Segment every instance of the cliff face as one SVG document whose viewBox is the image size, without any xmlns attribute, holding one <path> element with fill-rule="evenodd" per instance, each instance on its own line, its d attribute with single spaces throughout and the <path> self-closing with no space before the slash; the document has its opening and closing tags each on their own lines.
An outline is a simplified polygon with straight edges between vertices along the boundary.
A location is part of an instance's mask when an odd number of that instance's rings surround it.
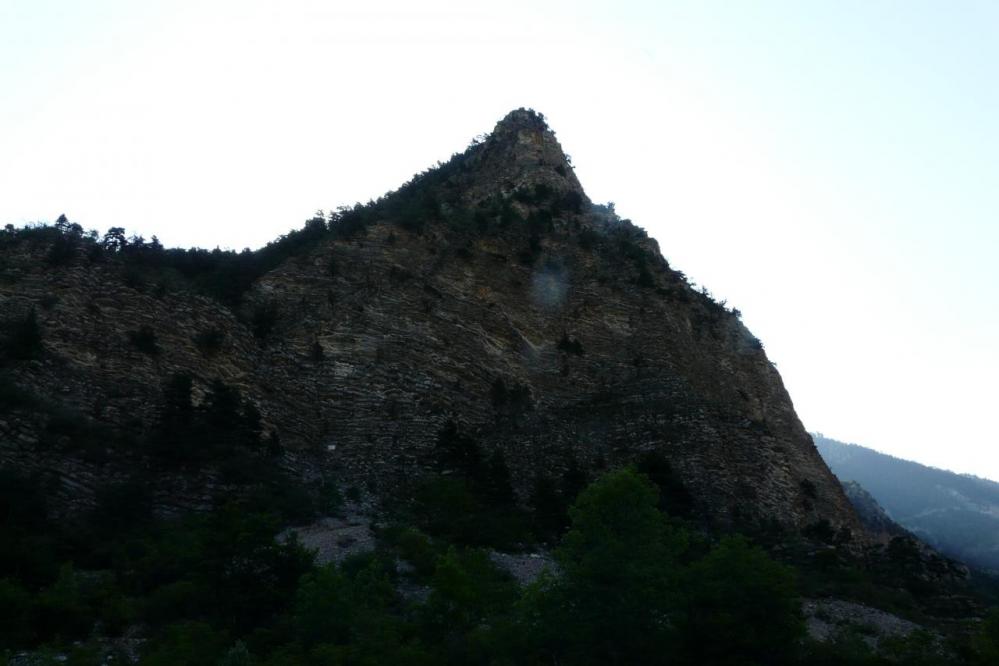
<svg viewBox="0 0 999 666">
<path fill-rule="evenodd" d="M 573 465 L 592 470 L 633 460 L 646 451 L 663 453 L 690 492 L 697 517 L 719 526 L 774 522 L 797 529 L 820 522 L 861 531 L 854 512 L 799 421 L 777 371 L 736 315 L 690 287 L 663 259 L 654 240 L 586 197 L 551 130 L 533 112 L 515 111 L 498 124 L 490 138 L 366 210 L 364 224 L 331 232 L 255 280 L 240 307 L 229 307 L 189 289 L 136 284 L 113 262 L 93 262 L 82 256 L 54 269 L 28 243 L 9 243 L 3 251 L 0 306 L 11 315 L 36 310 L 46 349 L 40 360 L 18 361 L 8 371 L 16 383 L 115 432 L 149 430 L 163 402 L 163 386 L 177 372 L 193 376 L 196 401 L 216 378 L 238 388 L 260 409 L 265 429 L 278 433 L 285 450 L 283 465 L 307 481 L 323 475 L 362 481 L 377 493 L 388 492 L 433 466 L 435 442 L 451 420 L 488 450 L 502 450 L 523 493 L 538 474 L 556 475 Z M 47 418 L 22 405 L 0 414 L 0 464 L 57 472 L 73 490 L 64 494 L 85 499 L 98 480 L 126 474 L 131 465 L 156 465 L 137 452 L 76 454 L 37 434 Z M 166 506 L 196 506 L 211 470 L 162 473 L 156 495 Z M 128 336 L 144 326 L 155 332 L 158 354 L 139 352 Z M 269 313 L 274 324 L 263 340 L 252 333 L 254 313 Z M 199 343 L 209 331 L 221 342 L 208 354 Z"/>
</svg>

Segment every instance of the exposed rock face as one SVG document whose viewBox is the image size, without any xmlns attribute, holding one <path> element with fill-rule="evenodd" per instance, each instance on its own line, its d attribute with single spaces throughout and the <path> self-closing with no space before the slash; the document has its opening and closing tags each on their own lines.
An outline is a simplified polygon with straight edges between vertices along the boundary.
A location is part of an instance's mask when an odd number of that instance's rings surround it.
<svg viewBox="0 0 999 666">
<path fill-rule="evenodd" d="M 862 523 L 870 533 L 888 538 L 898 536 L 912 536 L 909 532 L 896 523 L 881 506 L 874 497 L 855 481 L 847 481 L 842 484 L 846 494 Z"/>
<path fill-rule="evenodd" d="M 193 292 L 127 287 L 118 268 L 77 257 L 67 268 L 49 269 L 29 247 L 7 252 L 0 306 L 9 313 L 37 306 L 47 351 L 45 359 L 14 367 L 15 379 L 107 425 L 141 432 L 150 426 L 162 400 L 162 386 L 173 373 L 189 373 L 201 393 L 217 377 L 240 388 L 260 409 L 266 427 L 280 433 L 289 468 L 307 479 L 325 473 L 363 481 L 375 492 L 388 492 L 432 466 L 437 435 L 451 419 L 489 450 L 503 450 L 522 494 L 539 474 L 558 475 L 574 461 L 589 470 L 630 461 L 645 451 L 664 453 L 693 496 L 696 516 L 721 527 L 766 521 L 797 529 L 822 521 L 860 533 L 857 517 L 799 421 L 776 370 L 737 316 L 694 290 L 662 258 L 654 241 L 606 208 L 590 205 L 551 130 L 532 112 L 516 111 L 499 123 L 487 142 L 474 145 L 434 175 L 408 184 L 396 197 L 421 194 L 418 224 L 400 223 L 389 211 L 351 235 L 333 234 L 256 280 L 243 309 L 269 304 L 279 315 L 266 345 L 255 339 L 240 313 Z M 63 478 L 79 480 L 81 497 L 96 479 L 128 469 L 114 461 L 89 461 L 59 450 L 38 451 L 30 414 L 16 410 L 0 417 L 0 463 L 59 470 Z M 154 357 L 129 346 L 128 334 L 145 324 L 155 331 L 161 352 Z M 194 338 L 213 328 L 223 333 L 222 348 L 209 356 L 199 350 Z M 163 498 L 187 484 L 196 505 L 200 481 L 189 477 L 164 481 Z M 47 311 L 40 306 L 45 297 L 58 299 Z"/>
</svg>

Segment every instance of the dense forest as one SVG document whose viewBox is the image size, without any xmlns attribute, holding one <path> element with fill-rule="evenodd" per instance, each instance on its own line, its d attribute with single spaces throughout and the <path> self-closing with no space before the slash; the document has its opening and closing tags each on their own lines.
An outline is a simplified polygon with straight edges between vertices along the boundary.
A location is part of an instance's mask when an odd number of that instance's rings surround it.
<svg viewBox="0 0 999 666">
<path fill-rule="evenodd" d="M 448 505 L 425 501 L 386 516 L 377 526 L 376 550 L 320 567 L 295 539 L 279 535 L 283 517 L 243 503 L 228 502 L 210 514 L 171 521 L 154 520 L 144 509 L 141 485 L 110 487 L 88 520 L 69 527 L 53 522 L 47 512 L 43 485 L 7 471 L 0 487 L 0 527 L 5 548 L 0 563 L 0 641 L 8 653 L 31 648 L 35 663 L 89 664 L 140 658 L 142 664 L 591 664 L 678 663 L 682 664 L 881 663 L 993 663 L 999 652 L 999 616 L 991 617 L 973 637 L 945 648 L 926 649 L 933 642 L 920 633 L 883 645 L 875 656 L 859 633 L 821 644 L 806 638 L 799 598 L 811 574 L 774 561 L 763 549 L 739 535 L 712 540 L 664 512 L 659 488 L 648 476 L 631 468 L 605 474 L 584 489 L 566 512 L 567 527 L 552 539 L 554 563 L 538 580 L 522 588 L 490 559 L 489 532 L 451 533 L 440 519 Z M 465 502 L 480 502 L 472 517 L 497 520 L 503 499 L 483 507 L 484 491 L 469 490 L 475 481 L 464 477 Z"/>
</svg>

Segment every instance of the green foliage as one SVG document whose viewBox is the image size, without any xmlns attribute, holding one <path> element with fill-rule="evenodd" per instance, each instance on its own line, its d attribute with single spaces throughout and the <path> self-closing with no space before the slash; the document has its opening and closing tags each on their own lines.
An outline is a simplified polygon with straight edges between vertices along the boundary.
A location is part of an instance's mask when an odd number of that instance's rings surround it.
<svg viewBox="0 0 999 666">
<path fill-rule="evenodd" d="M 31 308 L 24 316 L 5 322 L 0 355 L 0 362 L 5 362 L 35 359 L 40 357 L 43 351 L 42 335 L 35 309 Z"/>
<path fill-rule="evenodd" d="M 584 352 L 583 346 L 579 340 L 575 338 L 571 338 L 567 333 L 564 333 L 557 346 L 560 351 L 578 356 L 582 356 Z"/>
<path fill-rule="evenodd" d="M 79 235 L 63 234 L 54 239 L 46 256 L 46 263 L 53 267 L 61 267 L 70 264 L 77 254 L 81 244 Z"/>
<path fill-rule="evenodd" d="M 142 660 L 143 665 L 160 666 L 174 666 L 178 664 L 184 664 L 188 666 L 216 666 L 226 655 L 226 648 L 230 642 L 227 634 L 212 627 L 209 623 L 196 621 L 187 621 L 168 626 L 147 651 Z"/>
<path fill-rule="evenodd" d="M 196 407 L 192 404 L 193 379 L 188 375 L 178 374 L 172 376 L 164 387 L 162 405 L 156 428 L 148 443 L 149 450 L 162 459 L 173 464 L 202 463 L 227 459 L 231 464 L 227 469 L 237 482 L 244 473 L 252 474 L 254 469 L 247 469 L 243 463 L 250 464 L 252 460 L 235 454 L 261 454 L 265 452 L 261 429 L 261 416 L 254 403 L 243 399 L 238 390 L 219 380 L 213 381 L 201 404 Z"/>
<path fill-rule="evenodd" d="M 547 183 L 539 182 L 531 188 L 522 187 L 517 189 L 513 194 L 513 198 L 517 201 L 522 203 L 534 205 L 539 205 L 544 203 L 551 199 L 554 194 L 553 189 Z"/>
<path fill-rule="evenodd" d="M 506 483 L 481 484 L 467 477 L 431 476 L 418 483 L 410 509 L 417 526 L 434 536 L 459 544 L 503 548 L 515 548 L 522 543 L 529 540 L 528 521 L 522 510 L 514 503 L 512 492 Z"/>
<path fill-rule="evenodd" d="M 683 595 L 688 611 L 679 626 L 686 652 L 696 663 L 729 664 L 765 663 L 770 664 L 785 663 L 790 659 L 793 646 L 805 633 L 793 575 L 789 568 L 773 561 L 760 548 L 751 546 L 741 537 L 725 538 L 703 558 L 692 564 L 684 580 Z"/>
<path fill-rule="evenodd" d="M 217 328 L 211 328 L 202 331 L 197 334 L 194 339 L 195 344 L 201 353 L 208 357 L 214 356 L 221 350 L 225 337 L 224 332 Z"/>
<path fill-rule="evenodd" d="M 290 257 L 303 253 L 329 235 L 350 236 L 369 222 L 359 206 L 356 211 L 348 209 L 329 215 L 329 222 L 320 217 L 308 220 L 303 228 L 291 231 L 256 251 L 245 250 L 241 252 L 199 249 L 165 249 L 155 237 L 149 241 L 137 236 L 129 237 L 123 227 L 110 228 L 99 240 L 96 231 L 84 234 L 80 225 L 68 223 L 64 216 L 52 227 L 38 225 L 8 230 L 9 238 L 4 239 L 6 243 L 24 242 L 44 250 L 46 263 L 55 268 L 65 266 L 81 255 L 93 262 L 103 262 L 119 268 L 123 281 L 136 288 L 146 284 L 175 285 L 205 293 L 229 305 L 239 305 L 243 295 L 256 279 Z"/>
<path fill-rule="evenodd" d="M 160 352 L 155 331 L 149 325 L 143 325 L 139 329 L 128 332 L 128 339 L 134 348 L 143 353 L 153 357 L 158 356 Z"/>
<path fill-rule="evenodd" d="M 416 522 L 419 527 L 431 534 L 453 542 L 469 544 L 481 543 L 483 536 L 478 518 L 484 512 L 481 505 L 465 479 L 448 477 L 432 477 L 422 482 L 417 488 L 413 504 Z"/>
<path fill-rule="evenodd" d="M 980 628 L 972 640 L 973 657 L 974 663 L 983 666 L 999 663 L 999 607 L 992 609 L 983 622 Z"/>
<path fill-rule="evenodd" d="M 810 539 L 825 543 L 834 543 L 836 536 L 836 532 L 828 520 L 824 518 L 808 525 L 802 529 L 802 534 Z"/>
<path fill-rule="evenodd" d="M 279 540 L 276 518 L 230 504 L 208 515 L 170 522 L 123 520 L 116 530 L 112 505 L 96 511 L 79 534 L 64 533 L 47 519 L 42 488 L 35 480 L 0 476 L 4 543 L 15 544 L 40 531 L 55 539 L 42 549 L 67 559 L 41 577 L 26 578 L 17 566 L 0 571 L 0 648 L 23 649 L 44 645 L 68 652 L 70 641 L 86 641 L 71 651 L 70 663 L 94 663 L 103 639 L 138 623 L 145 629 L 142 664 L 565 664 L 826 664 L 943 663 L 932 639 L 923 633 L 885 642 L 885 656 L 873 655 L 857 635 L 844 634 L 830 644 L 803 643 L 795 580 L 788 570 L 742 538 L 728 537 L 713 545 L 698 540 L 662 513 L 656 485 L 629 468 L 606 474 L 580 493 L 570 511 L 572 525 L 555 551 L 557 568 L 523 590 L 481 550 L 448 543 L 449 534 L 432 537 L 404 523 L 381 531 L 378 551 L 319 568 L 295 541 Z M 991 617 L 965 652 L 970 664 L 993 664 L 999 637 L 999 616 Z M 137 489 L 126 484 L 110 485 L 101 495 L 108 504 L 133 502 Z M 21 495 L 37 498 L 21 508 L 11 501 Z"/>
<path fill-rule="evenodd" d="M 36 627 L 39 635 L 54 636 L 58 639 L 68 640 L 86 637 L 90 632 L 93 621 L 90 608 L 85 597 L 85 582 L 70 564 L 64 564 L 60 570 L 58 578 L 53 584 L 41 591 L 36 601 L 34 610 Z"/>
<path fill-rule="evenodd" d="M 566 212 L 577 214 L 583 213 L 585 201 L 582 194 L 575 190 L 567 190 L 555 204 L 554 207 L 557 213 Z"/>
<path fill-rule="evenodd" d="M 57 449 L 72 453 L 90 462 L 106 462 L 109 450 L 128 450 L 135 444 L 127 432 L 117 431 L 72 408 L 67 407 L 57 402 L 39 400 L 35 406 L 36 411 L 45 417 L 44 429 L 39 433 L 39 446 L 43 448 Z"/>
<path fill-rule="evenodd" d="M 225 654 L 221 660 L 217 662 L 218 666 L 251 666 L 256 662 L 247 648 L 245 643 L 241 641 L 237 641 Z"/>
<path fill-rule="evenodd" d="M 660 503 L 659 508 L 666 513 L 674 517 L 687 518 L 693 514 L 693 498 L 674 470 L 666 457 L 657 451 L 651 451 L 642 455 L 636 463 L 636 469 L 647 477 L 659 490 Z"/>
<path fill-rule="evenodd" d="M 688 664 L 782 664 L 792 659 L 803 629 L 794 579 L 787 567 L 778 564 L 741 538 L 729 538 L 710 548 L 695 547 L 693 538 L 663 515 L 656 487 L 644 476 L 626 468 L 604 475 L 582 492 L 570 511 L 572 525 L 556 552 L 560 574 L 546 576 L 528 590 L 520 606 L 520 630 L 527 637 L 522 649 L 548 661 L 571 664 L 662 663 L 665 654 L 674 662 Z"/>
<path fill-rule="evenodd" d="M 137 531 L 146 526 L 152 519 L 153 502 L 148 483 L 139 477 L 118 482 L 109 483 L 98 489 L 96 495 L 96 505 L 91 515 L 90 524 L 95 535 L 104 535 Z"/>
<path fill-rule="evenodd" d="M 323 364 L 325 354 L 322 346 L 318 340 L 313 340 L 310 346 L 309 355 L 310 361 L 317 365 Z"/>
<path fill-rule="evenodd" d="M 558 480 L 543 472 L 536 475 L 529 499 L 532 533 L 538 541 L 548 543 L 558 543 L 569 524 L 569 509 L 579 492 L 587 486 L 588 478 L 576 459 L 570 455 L 567 459 L 567 466 Z"/>
<path fill-rule="evenodd" d="M 11 410 L 38 406 L 39 399 L 30 391 L 18 385 L 14 379 L 6 373 L 0 372 L 0 413 L 4 413 Z"/>
<path fill-rule="evenodd" d="M 568 525 L 568 513 L 569 501 L 560 491 L 556 483 L 549 475 L 539 474 L 535 478 L 529 501 L 531 508 L 531 522 L 532 532 L 539 541 L 545 543 L 556 543 L 561 537 Z"/>
<path fill-rule="evenodd" d="M 32 608 L 32 595 L 18 581 L 7 579 L 0 579 L 0 648 L 15 648 L 20 646 L 29 645 L 33 642 L 33 630 L 30 620 L 30 615 Z"/>
<path fill-rule="evenodd" d="M 279 523 L 270 516 L 246 512 L 236 506 L 228 506 L 212 515 L 165 526 L 131 548 L 126 560 L 126 584 L 148 600 L 141 608 L 140 617 L 157 624 L 183 620 L 205 621 L 222 630 L 243 635 L 274 620 L 292 599 L 300 576 L 310 569 L 311 557 L 295 542 L 283 542 L 275 539 Z"/>
<path fill-rule="evenodd" d="M 295 599 L 292 620 L 293 634 L 296 640 L 294 647 L 281 655 L 284 663 L 308 663 L 409 664 L 435 664 L 420 646 L 413 627 L 399 613 L 401 604 L 395 589 L 390 569 L 376 558 L 365 558 L 354 567 L 337 569 L 331 566 L 315 570 L 303 579 Z"/>
<path fill-rule="evenodd" d="M 438 557 L 441 555 L 441 542 L 436 543 L 425 533 L 414 527 L 395 524 L 380 531 L 379 538 L 383 546 L 387 547 L 400 559 L 412 567 L 413 576 L 418 580 L 425 581 L 434 573 Z"/>
<path fill-rule="evenodd" d="M 469 545 L 490 545 L 509 548 L 528 538 L 528 520 L 516 502 L 511 482 L 511 475 L 502 451 L 497 448 L 486 457 L 475 439 L 461 431 L 455 422 L 448 422 L 439 434 L 436 449 L 438 463 L 448 475 L 428 477 L 418 484 L 412 508 L 417 525 L 431 534 L 457 543 Z"/>
<path fill-rule="evenodd" d="M 337 484 L 331 480 L 324 480 L 319 489 L 318 509 L 324 514 L 330 516 L 339 515 L 343 509 L 344 501 L 343 494 Z"/>
<path fill-rule="evenodd" d="M 516 383 L 509 385 L 500 377 L 496 377 L 490 389 L 490 398 L 494 408 L 498 414 L 515 417 L 533 408 L 533 401 L 529 387 Z"/>
<path fill-rule="evenodd" d="M 577 241 L 580 247 L 584 250 L 589 251 L 595 248 L 600 241 L 600 234 L 593 229 L 585 226 L 577 235 Z"/>
<path fill-rule="evenodd" d="M 678 559 L 685 547 L 685 535 L 670 531 L 664 516 L 657 509 L 657 492 L 647 480 L 629 470 L 619 470 L 597 480 L 581 494 L 570 511 L 572 526 L 556 552 L 562 576 L 543 580 L 533 592 L 530 630 L 539 644 L 568 663 L 588 664 L 621 663 L 641 663 L 651 656 L 669 649 L 673 639 L 669 615 L 676 602 Z"/>
<path fill-rule="evenodd" d="M 50 523 L 48 497 L 51 487 L 43 478 L 37 476 L 31 477 L 7 467 L 0 467 L 0 542 L 3 546 L 0 550 L 0 579 L 9 578 L 12 584 L 30 588 L 53 581 L 58 570 L 56 546 Z"/>
<path fill-rule="evenodd" d="M 250 317 L 250 327 L 255 337 L 260 341 L 266 341 L 272 334 L 279 318 L 279 310 L 276 302 L 267 301 L 255 305 L 252 310 Z"/>
<path fill-rule="evenodd" d="M 438 561 L 430 583 L 432 591 L 426 603 L 420 610 L 420 630 L 425 642 L 439 647 L 439 657 L 442 663 L 457 664 L 489 663 L 489 654 L 496 652 L 493 624 L 512 608 L 518 597 L 518 590 L 509 575 L 497 568 L 483 550 L 462 550 L 452 547 Z"/>
</svg>

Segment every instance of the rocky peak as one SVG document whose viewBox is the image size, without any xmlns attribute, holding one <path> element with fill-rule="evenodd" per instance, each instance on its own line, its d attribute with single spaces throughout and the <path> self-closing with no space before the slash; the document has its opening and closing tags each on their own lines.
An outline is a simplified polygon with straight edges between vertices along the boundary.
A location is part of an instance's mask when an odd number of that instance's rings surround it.
<svg viewBox="0 0 999 666">
<path fill-rule="evenodd" d="M 473 200 L 496 193 L 497 188 L 506 193 L 519 189 L 529 189 L 541 185 L 563 194 L 571 190 L 585 196 L 567 156 L 541 113 L 522 108 L 510 112 L 498 122 L 486 141 L 480 145 L 472 156 L 471 165 L 477 174 L 476 185 L 469 189 Z"/>
<path fill-rule="evenodd" d="M 390 494 L 439 468 L 438 442 L 452 424 L 484 451 L 506 460 L 515 489 L 525 503 L 538 483 L 561 487 L 576 477 L 652 456 L 663 463 L 665 483 L 686 499 L 676 508 L 707 524 L 748 527 L 777 524 L 794 533 L 816 526 L 844 534 L 861 534 L 857 517 L 802 426 L 776 371 L 735 313 L 692 289 L 640 229 L 589 203 L 555 135 L 534 111 L 518 110 L 507 115 L 488 138 L 367 207 L 358 207 L 328 226 L 315 224 L 252 256 L 191 268 L 192 256 L 158 255 L 156 261 L 143 259 L 148 248 L 87 248 L 54 265 L 52 249 L 14 237 L 0 247 L 0 258 L 18 278 L 0 282 L 0 305 L 42 313 L 43 358 L 20 362 L 9 373 L 15 382 L 64 411 L 71 409 L 86 427 L 144 433 L 165 417 L 166 390 L 177 375 L 190 377 L 196 401 L 219 380 L 239 390 L 280 444 L 281 464 L 315 488 L 325 478 Z M 64 493 L 74 501 L 95 495 L 99 480 L 149 467 L 144 452 L 121 446 L 100 462 L 47 444 L 50 416 L 24 409 L 0 422 L 0 462 L 24 470 L 52 471 L 74 482 Z M 189 475 L 158 478 L 158 504 L 188 505 Z M 221 275 L 246 282 L 230 301 L 197 293 L 197 285 Z"/>
</svg>

